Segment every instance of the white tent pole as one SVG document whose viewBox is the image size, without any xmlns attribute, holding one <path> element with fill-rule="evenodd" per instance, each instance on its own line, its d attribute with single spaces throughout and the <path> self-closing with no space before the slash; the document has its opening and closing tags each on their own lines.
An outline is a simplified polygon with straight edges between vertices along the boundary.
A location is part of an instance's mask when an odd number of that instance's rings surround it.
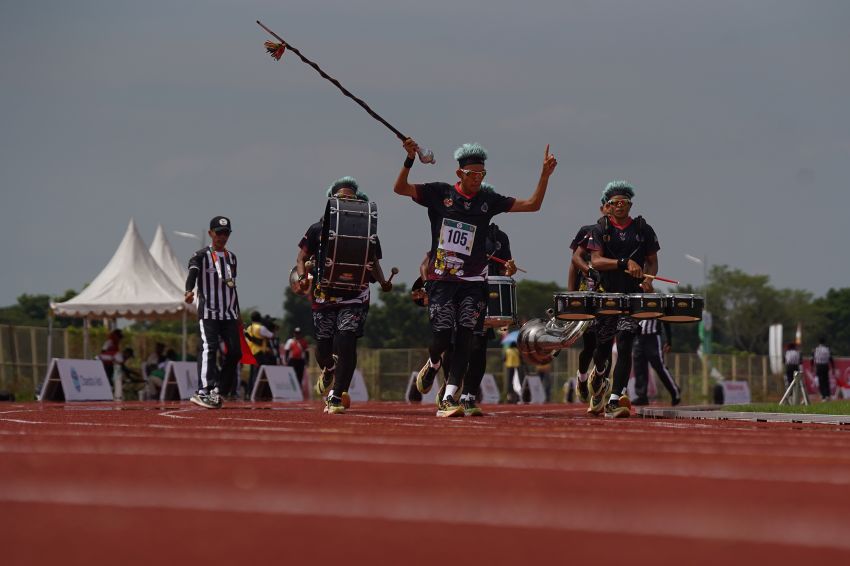
<svg viewBox="0 0 850 566">
<path fill-rule="evenodd" d="M 89 359 L 89 318 L 87 317 L 82 321 L 84 322 L 83 329 L 83 359 Z"/>
<path fill-rule="evenodd" d="M 184 305 L 182 312 L 182 355 L 181 360 L 186 362 L 187 350 L 187 309 Z"/>
<path fill-rule="evenodd" d="M 48 324 L 47 347 L 47 361 L 46 366 L 49 368 L 52 357 L 53 331 L 54 315 L 51 308 L 48 315 Z"/>
</svg>

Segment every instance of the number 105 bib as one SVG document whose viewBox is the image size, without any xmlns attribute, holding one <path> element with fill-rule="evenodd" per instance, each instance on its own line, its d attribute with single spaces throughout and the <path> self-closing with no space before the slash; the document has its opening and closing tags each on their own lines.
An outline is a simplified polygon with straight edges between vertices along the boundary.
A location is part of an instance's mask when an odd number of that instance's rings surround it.
<svg viewBox="0 0 850 566">
<path fill-rule="evenodd" d="M 438 248 L 467 256 L 471 255 L 476 230 L 476 226 L 471 224 L 449 219 L 443 219 Z"/>
</svg>

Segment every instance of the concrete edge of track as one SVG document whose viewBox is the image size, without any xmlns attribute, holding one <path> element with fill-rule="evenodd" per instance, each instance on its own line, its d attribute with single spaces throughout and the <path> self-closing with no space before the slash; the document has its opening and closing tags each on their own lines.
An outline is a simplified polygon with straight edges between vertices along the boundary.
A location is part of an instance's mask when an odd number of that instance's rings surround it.
<svg viewBox="0 0 850 566">
<path fill-rule="evenodd" d="M 746 412 L 742 411 L 724 411 L 717 405 L 707 405 L 705 406 L 669 407 L 636 407 L 636 415 L 644 418 L 667 419 L 725 420 L 735 420 L 757 422 L 813 423 L 819 424 L 850 425 L 850 415 L 830 415 L 787 413 Z"/>
</svg>

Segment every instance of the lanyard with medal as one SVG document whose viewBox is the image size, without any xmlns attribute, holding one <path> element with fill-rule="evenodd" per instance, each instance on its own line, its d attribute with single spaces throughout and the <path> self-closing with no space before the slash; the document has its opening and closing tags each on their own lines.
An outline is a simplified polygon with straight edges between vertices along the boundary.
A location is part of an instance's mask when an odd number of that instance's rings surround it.
<svg viewBox="0 0 850 566">
<path fill-rule="evenodd" d="M 217 255 L 218 252 L 211 246 L 209 247 L 214 267 L 219 277 L 228 287 L 233 288 L 235 287 L 235 283 L 228 259 L 228 254 L 227 250 L 223 250 L 224 258 L 223 262 L 223 267 L 219 267 Z"/>
</svg>

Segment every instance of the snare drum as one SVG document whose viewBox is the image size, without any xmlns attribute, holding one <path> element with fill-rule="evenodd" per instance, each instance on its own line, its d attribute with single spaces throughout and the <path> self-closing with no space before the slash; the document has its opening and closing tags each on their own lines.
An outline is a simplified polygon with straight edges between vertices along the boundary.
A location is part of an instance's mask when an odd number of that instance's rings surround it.
<svg viewBox="0 0 850 566">
<path fill-rule="evenodd" d="M 665 311 L 660 320 L 673 323 L 680 323 L 695 322 L 701 320 L 704 306 L 704 297 L 692 294 L 672 294 L 670 295 L 664 295 Z"/>
<path fill-rule="evenodd" d="M 553 295 L 555 313 L 555 317 L 562 320 L 590 320 L 596 318 L 597 293 L 585 291 L 557 293 Z"/>
<path fill-rule="evenodd" d="M 613 315 L 627 313 L 629 309 L 628 295 L 617 293 L 597 293 L 596 312 L 597 315 Z"/>
<path fill-rule="evenodd" d="M 484 322 L 484 327 L 497 327 L 508 326 L 516 323 L 517 304 L 516 300 L 516 283 L 511 277 L 499 276 L 488 276 L 487 281 L 487 312 Z"/>
<path fill-rule="evenodd" d="M 640 319 L 651 319 L 660 317 L 665 314 L 665 305 L 664 298 L 661 294 L 649 293 L 644 293 L 640 294 L 632 294 L 628 295 L 629 301 L 629 313 L 633 318 Z"/>
<path fill-rule="evenodd" d="M 346 199 L 331 197 L 327 202 L 321 235 L 318 271 L 318 279 L 323 290 L 333 295 L 358 294 L 368 287 L 377 249 L 377 207 L 375 203 L 356 199 Z"/>
</svg>

